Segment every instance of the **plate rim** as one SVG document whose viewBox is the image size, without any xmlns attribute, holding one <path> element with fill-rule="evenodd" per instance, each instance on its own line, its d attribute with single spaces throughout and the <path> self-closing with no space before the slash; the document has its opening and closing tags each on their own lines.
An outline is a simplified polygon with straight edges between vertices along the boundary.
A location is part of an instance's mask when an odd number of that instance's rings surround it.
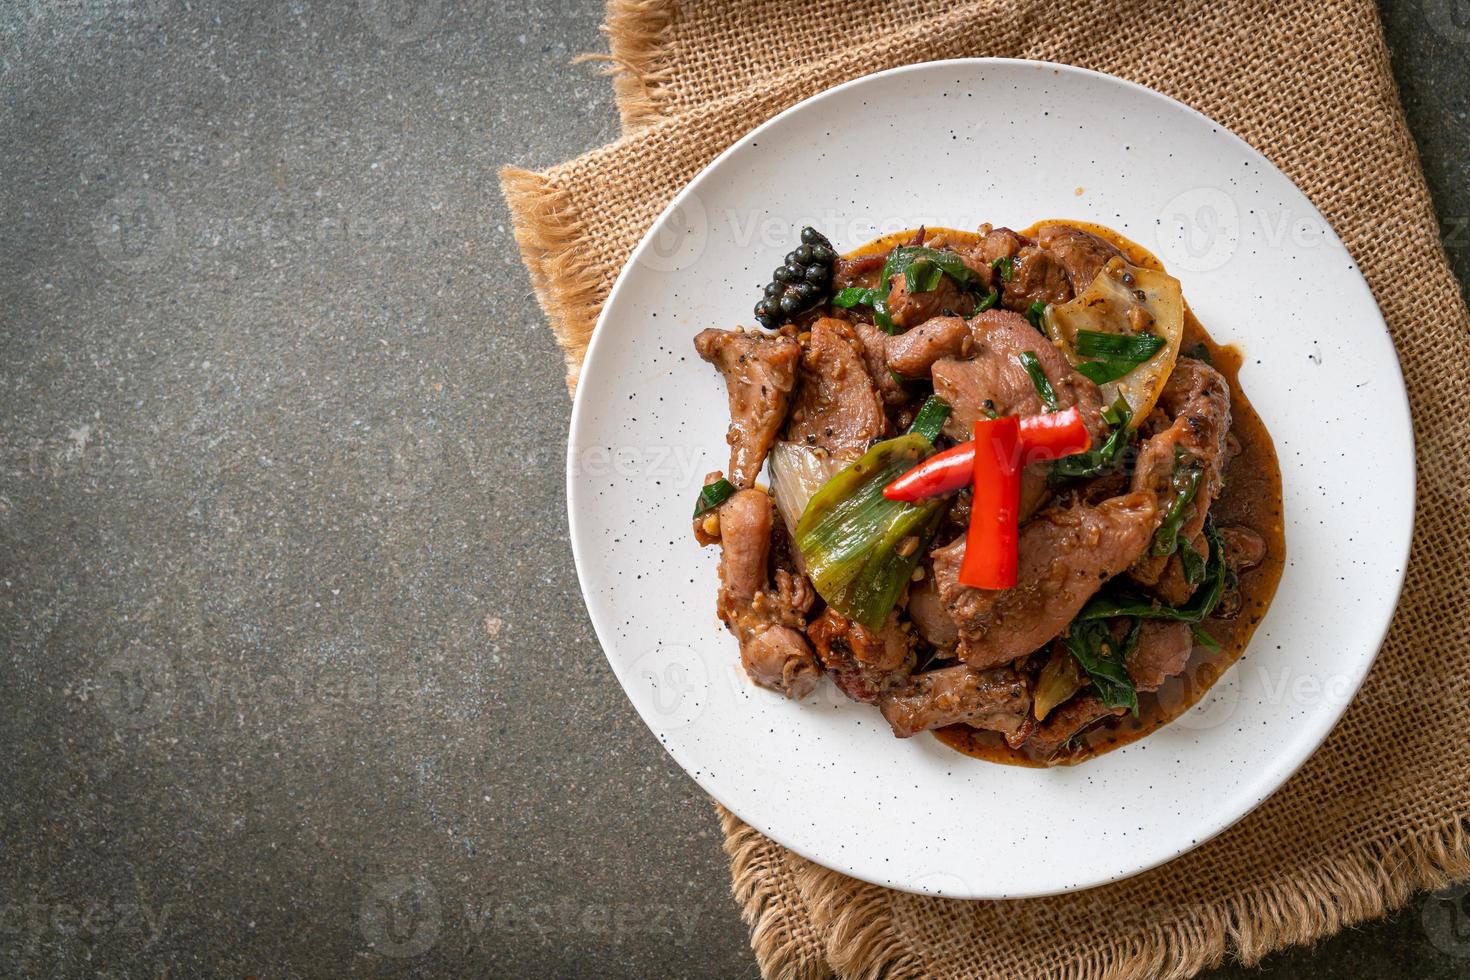
<svg viewBox="0 0 1470 980">
<path fill-rule="evenodd" d="M 1019 66 L 1087 77 L 1105 84 L 1116 84 L 1188 114 L 1211 126 L 1221 138 L 1235 143 L 1258 164 L 1279 176 L 1297 191 L 1330 237 L 1351 258 L 1353 278 L 1366 295 L 1380 330 L 1394 353 L 1392 368 L 1411 461 L 1406 498 L 1407 525 L 1386 616 L 1376 632 L 1370 654 L 1360 661 L 1356 675 L 1337 707 L 1320 713 L 1315 720 L 1316 731 L 1270 775 L 1248 785 L 1255 801 L 1227 819 L 1202 823 L 1196 835 L 1180 834 L 1181 843 L 1117 874 L 1080 877 L 1062 887 L 943 893 L 943 897 L 968 900 L 1011 900 L 1037 898 L 1079 892 L 1131 878 L 1162 866 L 1202 846 L 1240 822 L 1282 789 L 1320 748 L 1345 716 L 1382 650 L 1383 643 L 1395 619 L 1406 578 L 1417 518 L 1417 441 L 1400 358 L 1377 301 L 1355 257 L 1309 195 L 1268 157 L 1229 127 L 1188 104 L 1142 84 L 1112 74 L 1061 63 L 1022 58 L 974 57 L 917 62 L 861 75 L 820 91 L 786 108 L 741 135 L 696 173 L 655 217 L 629 255 L 602 304 L 578 376 L 585 379 L 603 343 L 608 315 L 631 273 L 663 225 L 723 162 L 753 139 L 791 115 L 859 86 L 877 84 L 888 78 L 946 67 Z M 916 882 L 876 881 L 848 862 L 830 860 L 792 842 L 760 820 L 738 812 L 715 782 L 687 762 L 669 741 L 659 737 L 609 649 L 610 630 L 605 631 L 589 600 L 588 564 L 578 546 L 580 521 L 573 503 L 577 485 L 576 436 L 588 423 L 590 387 L 579 383 L 575 391 L 568 429 L 565 480 L 568 531 L 581 597 L 600 647 L 625 696 L 660 746 L 707 795 L 772 841 L 814 863 L 881 888 L 923 895 L 941 894 Z"/>
</svg>

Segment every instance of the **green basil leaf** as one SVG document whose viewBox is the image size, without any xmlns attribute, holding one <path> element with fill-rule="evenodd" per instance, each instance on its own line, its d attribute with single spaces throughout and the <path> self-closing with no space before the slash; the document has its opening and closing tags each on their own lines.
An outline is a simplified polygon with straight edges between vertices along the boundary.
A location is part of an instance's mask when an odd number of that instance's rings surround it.
<svg viewBox="0 0 1470 980">
<path fill-rule="evenodd" d="M 1136 650 L 1142 620 L 1134 620 L 1121 647 L 1116 644 L 1106 622 L 1074 621 L 1063 641 L 1064 645 L 1090 677 L 1103 704 L 1111 708 L 1126 708 L 1137 713 L 1138 707 L 1137 691 L 1126 669 L 1126 659 Z"/>
</svg>

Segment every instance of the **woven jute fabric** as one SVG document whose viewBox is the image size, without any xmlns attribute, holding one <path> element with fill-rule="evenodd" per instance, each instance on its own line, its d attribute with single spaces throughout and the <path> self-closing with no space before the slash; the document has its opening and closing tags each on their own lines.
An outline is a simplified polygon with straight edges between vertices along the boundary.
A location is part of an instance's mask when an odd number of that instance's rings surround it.
<svg viewBox="0 0 1470 980">
<path fill-rule="evenodd" d="M 672 196 L 719 152 L 775 112 L 841 81 L 907 63 L 967 56 L 1025 57 L 1072 64 L 1126 77 L 1181 100 L 1229 126 L 1273 160 L 1311 197 L 1346 242 L 1371 286 L 1389 324 L 1408 384 L 1418 447 L 1418 514 L 1406 586 L 1393 626 L 1368 681 L 1329 740 L 1282 790 L 1225 834 L 1159 869 L 1113 885 L 1055 898 L 1010 902 L 962 902 L 910 896 L 855 881 L 796 857 L 721 810 L 734 887 L 762 968 L 769 977 L 1186 977 L 1231 955 L 1249 963 L 1287 944 L 1307 942 L 1387 911 L 1418 891 L 1470 876 L 1470 760 L 1460 748 L 1470 725 L 1470 644 L 1463 607 L 1470 585 L 1470 469 L 1464 420 L 1470 410 L 1470 317 L 1446 263 L 1423 177 L 1399 105 L 1375 8 L 1368 0 L 1296 0 L 1286 3 L 1071 0 L 917 0 L 890 6 L 831 0 L 779 5 L 755 0 L 614 0 L 607 19 L 607 62 L 625 125 L 622 139 L 541 174 L 507 168 L 501 179 L 534 287 L 566 355 L 572 385 L 601 304 L 633 247 Z M 1364 451 L 1372 451 L 1374 407 L 1370 399 L 1357 409 Z"/>
</svg>

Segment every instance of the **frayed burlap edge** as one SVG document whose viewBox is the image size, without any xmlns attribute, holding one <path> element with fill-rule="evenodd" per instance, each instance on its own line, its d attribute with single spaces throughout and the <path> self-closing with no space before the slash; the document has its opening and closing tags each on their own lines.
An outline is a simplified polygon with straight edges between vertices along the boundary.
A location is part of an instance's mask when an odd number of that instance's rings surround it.
<svg viewBox="0 0 1470 980">
<path fill-rule="evenodd" d="M 1285 947 L 1310 943 L 1401 907 L 1419 890 L 1438 890 L 1470 875 L 1470 814 L 1460 814 L 1430 827 L 1393 834 L 1321 863 L 1306 875 L 1277 881 L 1208 906 L 1197 906 L 1173 921 L 1154 923 L 1150 932 L 1103 946 L 1054 975 L 1059 980 L 1182 980 L 1222 963 L 1228 954 L 1248 966 Z M 812 925 L 826 935 L 825 955 L 840 977 L 867 980 L 931 976 L 933 971 L 920 950 L 908 947 L 895 928 L 888 891 L 802 860 L 795 890 L 808 902 Z M 735 894 L 751 932 L 752 947 L 765 977 L 818 977 L 826 974 L 801 956 L 801 940 L 791 932 L 792 915 L 773 879 L 771 864 L 778 847 L 720 806 Z"/>
<path fill-rule="evenodd" d="M 821 937 L 816 931 L 811 909 L 790 907 L 805 894 L 795 880 L 799 875 L 788 862 L 805 867 L 810 863 L 789 854 L 720 805 L 715 804 L 724 835 L 724 847 L 731 864 L 731 891 L 750 930 L 750 943 L 766 980 L 823 980 L 832 976 Z"/>
<path fill-rule="evenodd" d="M 594 62 L 604 65 L 604 73 L 611 77 L 616 101 L 625 134 L 636 131 L 667 114 L 667 83 L 670 77 L 670 35 L 678 5 L 672 0 L 610 0 L 606 19 L 600 30 L 609 41 L 609 54 L 583 54 L 574 59 L 574 63 Z"/>
<path fill-rule="evenodd" d="M 545 175 L 513 167 L 503 167 L 499 174 L 503 194 L 513 215 L 513 233 L 540 304 L 566 360 L 568 390 L 574 392 L 581 365 L 580 352 L 586 350 L 596 318 L 588 313 L 599 308 L 603 283 L 595 265 L 576 244 L 587 239 L 587 231 L 567 191 Z"/>
</svg>

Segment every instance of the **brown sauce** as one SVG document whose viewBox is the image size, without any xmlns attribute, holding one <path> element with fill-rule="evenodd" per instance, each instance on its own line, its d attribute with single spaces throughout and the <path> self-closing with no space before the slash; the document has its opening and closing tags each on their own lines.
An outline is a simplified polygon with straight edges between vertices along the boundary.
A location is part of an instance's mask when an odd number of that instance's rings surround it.
<svg viewBox="0 0 1470 980">
<path fill-rule="evenodd" d="M 1233 346 L 1216 344 L 1185 303 L 1184 351 L 1203 343 L 1215 367 L 1231 385 L 1232 432 L 1243 449 L 1228 465 L 1223 492 L 1210 509 L 1218 526 L 1246 526 L 1261 535 L 1267 547 L 1263 563 L 1240 574 L 1240 610 L 1230 619 L 1211 617 L 1199 625 L 1220 645 L 1218 650 L 1197 643 L 1184 673 L 1167 681 L 1156 693 L 1139 693 L 1139 713 L 1096 725 L 1075 739 L 1076 750 L 1047 764 L 1008 747 L 999 734 L 962 725 L 949 726 L 934 733 L 941 742 L 965 754 L 997 763 L 1026 766 L 1073 765 L 1144 737 L 1189 710 L 1242 654 L 1274 595 L 1284 567 L 1285 547 L 1280 468 L 1272 439 L 1239 384 L 1242 353 Z M 1019 231 L 1030 238 L 1041 224 L 1064 223 L 1093 233 L 1116 245 L 1137 266 L 1166 271 L 1158 259 L 1144 248 L 1105 226 L 1066 219 L 1047 219 Z M 873 254 L 913 240 L 913 229 L 891 234 L 854 250 L 850 255 Z M 944 228 L 929 228 L 925 241 L 943 235 L 947 243 L 969 245 L 979 240 L 976 233 Z"/>
</svg>

